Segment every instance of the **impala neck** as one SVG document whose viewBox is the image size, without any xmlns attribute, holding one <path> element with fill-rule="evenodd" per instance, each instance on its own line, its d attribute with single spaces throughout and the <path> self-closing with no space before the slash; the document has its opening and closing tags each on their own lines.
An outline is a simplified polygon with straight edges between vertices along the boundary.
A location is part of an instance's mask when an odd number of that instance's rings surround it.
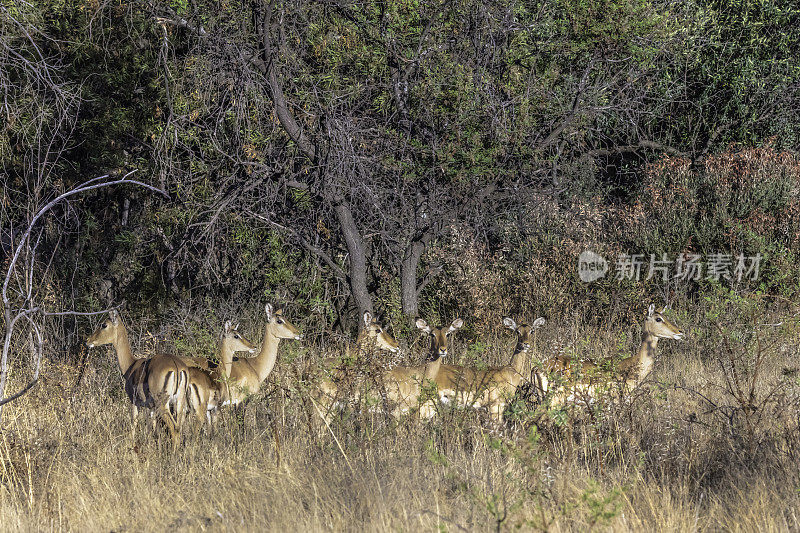
<svg viewBox="0 0 800 533">
<path fill-rule="evenodd" d="M 644 332 L 643 340 L 636 355 L 637 369 L 637 381 L 641 381 L 645 379 L 652 369 L 658 341 L 658 337 L 648 332 Z"/>
<path fill-rule="evenodd" d="M 117 333 L 116 339 L 113 345 L 116 351 L 120 368 L 123 376 L 133 364 L 137 360 L 133 357 L 127 331 L 124 325 L 121 325 Z"/>
<path fill-rule="evenodd" d="M 512 358 L 511 365 L 517 374 L 521 376 L 523 375 L 524 368 L 526 361 L 529 358 L 528 349 L 518 348 L 515 352 Z"/>
<path fill-rule="evenodd" d="M 261 350 L 258 356 L 248 360 L 248 361 L 258 375 L 260 381 L 263 382 L 269 375 L 273 369 L 276 362 L 279 343 L 281 339 L 271 332 L 270 323 L 268 323 L 265 329 Z"/>
<path fill-rule="evenodd" d="M 441 366 L 442 362 L 442 358 L 437 354 L 432 354 L 431 356 L 432 358 L 426 363 L 424 371 L 424 380 L 431 381 L 435 380 Z"/>
<path fill-rule="evenodd" d="M 228 344 L 224 338 L 218 342 L 217 354 L 220 368 L 224 377 L 230 377 L 232 369 L 234 352 L 228 345 Z"/>
</svg>

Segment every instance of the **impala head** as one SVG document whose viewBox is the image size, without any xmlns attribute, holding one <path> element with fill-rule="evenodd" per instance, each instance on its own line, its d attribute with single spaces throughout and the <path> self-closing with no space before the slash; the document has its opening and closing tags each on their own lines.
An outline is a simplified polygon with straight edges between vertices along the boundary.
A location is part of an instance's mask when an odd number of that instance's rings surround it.
<svg viewBox="0 0 800 533">
<path fill-rule="evenodd" d="M 518 348 L 522 351 L 529 351 L 532 345 L 535 331 L 546 323 L 544 317 L 539 317 L 530 324 L 517 324 L 511 317 L 505 317 L 503 320 L 503 325 L 508 328 L 514 331 L 518 334 Z"/>
<path fill-rule="evenodd" d="M 399 351 L 399 344 L 381 325 L 373 316 L 369 311 L 365 311 L 363 317 L 363 324 L 364 328 L 359 336 L 359 341 L 367 340 L 374 343 L 381 350 L 395 353 Z"/>
<path fill-rule="evenodd" d="M 660 312 L 655 310 L 654 304 L 650 304 L 648 311 L 648 315 L 646 319 L 644 328 L 645 332 L 658 338 L 664 338 L 678 340 L 683 340 L 684 332 L 662 314 L 667 310 L 666 305 Z"/>
<path fill-rule="evenodd" d="M 220 342 L 224 347 L 232 352 L 248 352 L 252 354 L 256 351 L 255 345 L 243 336 L 238 330 L 239 324 L 232 324 L 231 321 L 227 321 L 221 334 L 220 335 Z"/>
<path fill-rule="evenodd" d="M 111 310 L 107 319 L 87 338 L 86 343 L 87 347 L 91 348 L 97 346 L 115 343 L 120 332 L 124 327 L 118 311 Z"/>
<path fill-rule="evenodd" d="M 429 326 L 425 320 L 420 318 L 416 320 L 416 326 L 424 332 L 432 336 L 432 340 L 431 351 L 434 357 L 446 357 L 448 350 L 448 336 L 455 331 L 463 326 L 463 320 L 457 317 L 449 326 L 433 327 Z"/>
<path fill-rule="evenodd" d="M 268 323 L 267 328 L 268 332 L 279 339 L 287 339 L 302 340 L 302 335 L 299 330 L 284 317 L 282 309 L 273 309 L 272 305 L 267 303 L 265 307 L 265 311 Z"/>
</svg>

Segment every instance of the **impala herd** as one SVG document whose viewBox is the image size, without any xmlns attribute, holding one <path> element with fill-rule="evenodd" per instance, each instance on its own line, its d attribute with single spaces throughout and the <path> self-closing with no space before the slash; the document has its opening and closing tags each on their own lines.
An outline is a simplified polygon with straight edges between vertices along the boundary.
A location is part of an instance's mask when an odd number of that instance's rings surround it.
<svg viewBox="0 0 800 533">
<path fill-rule="evenodd" d="M 434 327 L 421 318 L 416 320 L 416 327 L 431 338 L 431 349 L 424 364 L 377 370 L 377 387 L 370 387 L 364 375 L 353 375 L 351 362 L 371 349 L 393 353 L 399 352 L 399 344 L 368 311 L 364 313 L 361 331 L 352 351 L 348 348 L 343 355 L 322 360 L 310 399 L 328 425 L 337 411 L 358 403 L 376 410 L 382 402 L 394 419 L 415 411 L 423 420 L 435 417 L 441 404 L 450 404 L 463 408 L 486 409 L 494 425 L 502 424 L 507 405 L 522 383 L 529 383 L 541 397 L 549 397 L 551 406 L 558 406 L 577 398 L 589 402 L 613 383 L 620 383 L 623 393 L 630 393 L 651 373 L 658 339 L 682 339 L 684 333 L 651 304 L 644 325 L 642 342 L 635 355 L 614 363 L 610 361 L 601 364 L 612 371 L 601 372 L 596 362 L 578 361 L 559 354 L 539 363 L 532 363 L 535 332 L 545 324 L 544 318 L 520 324 L 508 317 L 503 319 L 503 325 L 516 333 L 518 340 L 509 366 L 482 367 L 445 364 L 451 336 L 463 326 L 463 319 L 457 318 L 447 325 Z M 151 409 L 153 424 L 160 420 L 169 432 L 174 447 L 178 444 L 186 413 L 196 419 L 199 428 L 208 423 L 212 430 L 219 407 L 241 408 L 252 394 L 256 393 L 274 368 L 281 340 L 301 340 L 303 335 L 282 313 L 267 303 L 265 310 L 267 320 L 260 351 L 238 331 L 238 326 L 227 322 L 219 338 L 214 358 L 158 355 L 138 360 L 133 356 L 126 328 L 118 312 L 111 311 L 108 318 L 86 340 L 87 347 L 113 344 L 124 381 L 124 388 L 131 402 L 134 434 L 139 407 Z M 235 358 L 237 351 L 250 357 Z M 526 364 L 533 367 L 526 374 Z"/>
</svg>

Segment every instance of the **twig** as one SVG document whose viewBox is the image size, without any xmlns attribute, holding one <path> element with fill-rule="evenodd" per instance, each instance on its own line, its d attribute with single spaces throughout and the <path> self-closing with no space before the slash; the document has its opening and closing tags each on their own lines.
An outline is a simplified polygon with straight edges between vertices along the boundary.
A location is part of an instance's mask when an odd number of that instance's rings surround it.
<svg viewBox="0 0 800 533">
<path fill-rule="evenodd" d="M 105 175 L 90 179 L 53 199 L 37 210 L 21 237 L 8 266 L 1 293 L 5 323 L 5 335 L 0 363 L 0 417 L 2 413 L 2 406 L 18 398 L 27 392 L 37 383 L 40 371 L 43 340 L 38 324 L 31 318 L 36 313 L 46 316 L 93 314 L 74 311 L 56 312 L 44 312 L 34 304 L 33 275 L 36 254 L 41 236 L 40 232 L 35 243 L 31 244 L 31 236 L 38 221 L 56 205 L 62 201 L 78 194 L 113 185 L 130 183 L 161 194 L 168 198 L 166 192 L 151 185 L 129 178 L 136 170 L 126 173 L 122 178 L 104 182 L 109 176 Z M 11 341 L 17 321 L 22 318 L 27 319 L 37 336 L 36 361 L 33 379 L 21 390 L 9 397 L 5 397 L 8 374 L 8 359 Z M 20 288 L 20 293 L 24 298 L 24 302 L 21 306 L 14 308 L 8 294 L 8 287 L 13 275 L 18 277 L 17 264 L 24 249 L 27 256 L 23 269 L 27 269 L 24 273 L 25 285 L 24 289 Z"/>
<path fill-rule="evenodd" d="M 356 473 L 353 468 L 348 457 L 335 434 L 321 411 L 311 395 L 309 393 L 309 398 L 313 406 L 331 434 L 352 473 Z"/>
</svg>

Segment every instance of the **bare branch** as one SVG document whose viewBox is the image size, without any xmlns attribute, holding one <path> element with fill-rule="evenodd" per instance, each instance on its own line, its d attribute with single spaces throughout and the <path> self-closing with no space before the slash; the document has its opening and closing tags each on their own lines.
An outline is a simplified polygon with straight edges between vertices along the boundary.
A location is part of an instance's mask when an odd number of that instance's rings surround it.
<svg viewBox="0 0 800 533">
<path fill-rule="evenodd" d="M 134 184 L 169 197 L 164 191 L 145 183 L 128 178 L 136 171 L 131 171 L 121 178 L 107 181 L 108 175 L 93 178 L 58 196 L 37 210 L 29 222 L 26 230 L 22 235 L 9 264 L 2 290 L 2 297 L 6 329 L 2 353 L 0 360 L 0 417 L 2 413 L 2 406 L 19 397 L 32 388 L 38 380 L 43 342 L 39 326 L 31 317 L 39 312 L 44 316 L 56 316 L 60 314 L 81 314 L 74 311 L 42 313 L 41 309 L 33 304 L 33 273 L 35 266 L 35 258 L 41 234 L 37 236 L 35 243 L 31 244 L 31 235 L 38 221 L 61 201 L 81 193 L 118 184 Z M 33 379 L 20 391 L 9 397 L 4 398 L 8 375 L 8 359 L 12 337 L 17 323 L 22 318 L 26 319 L 30 324 L 37 337 L 36 358 L 36 367 Z M 26 258 L 23 275 L 26 284 L 24 292 L 26 309 L 14 309 L 8 295 L 8 286 L 13 274 L 17 273 L 17 262 L 25 249 Z"/>
<path fill-rule="evenodd" d="M 109 176 L 107 175 L 91 179 L 60 195 L 41 208 L 34 216 L 29 224 L 27 229 L 18 245 L 10 263 L 6 277 L 3 285 L 2 298 L 5 303 L 8 303 L 7 292 L 7 288 L 12 272 L 21 252 L 31 233 L 35 224 L 44 214 L 61 201 L 69 197 L 92 190 L 119 184 L 132 184 L 140 186 L 163 195 L 167 198 L 170 198 L 166 192 L 158 188 L 142 182 L 128 179 L 135 171 L 131 171 L 120 179 L 101 183 L 94 183 Z"/>
<path fill-rule="evenodd" d="M 263 60 L 264 61 L 262 69 L 267 78 L 271 97 L 275 105 L 276 115 L 289 136 L 306 156 L 314 162 L 317 158 L 317 151 L 315 146 L 308 138 L 289 110 L 282 88 L 277 77 L 271 41 L 270 34 L 271 3 L 267 9 L 267 13 L 261 13 L 261 36 Z"/>
<path fill-rule="evenodd" d="M 336 276 L 343 280 L 347 280 L 348 276 L 339 265 L 335 263 L 331 257 L 322 250 L 308 242 L 305 238 L 292 228 L 281 225 L 260 214 L 247 210 L 246 213 L 254 218 L 265 222 L 278 229 L 289 233 L 295 237 L 305 249 L 321 259 L 330 267 Z"/>
</svg>

